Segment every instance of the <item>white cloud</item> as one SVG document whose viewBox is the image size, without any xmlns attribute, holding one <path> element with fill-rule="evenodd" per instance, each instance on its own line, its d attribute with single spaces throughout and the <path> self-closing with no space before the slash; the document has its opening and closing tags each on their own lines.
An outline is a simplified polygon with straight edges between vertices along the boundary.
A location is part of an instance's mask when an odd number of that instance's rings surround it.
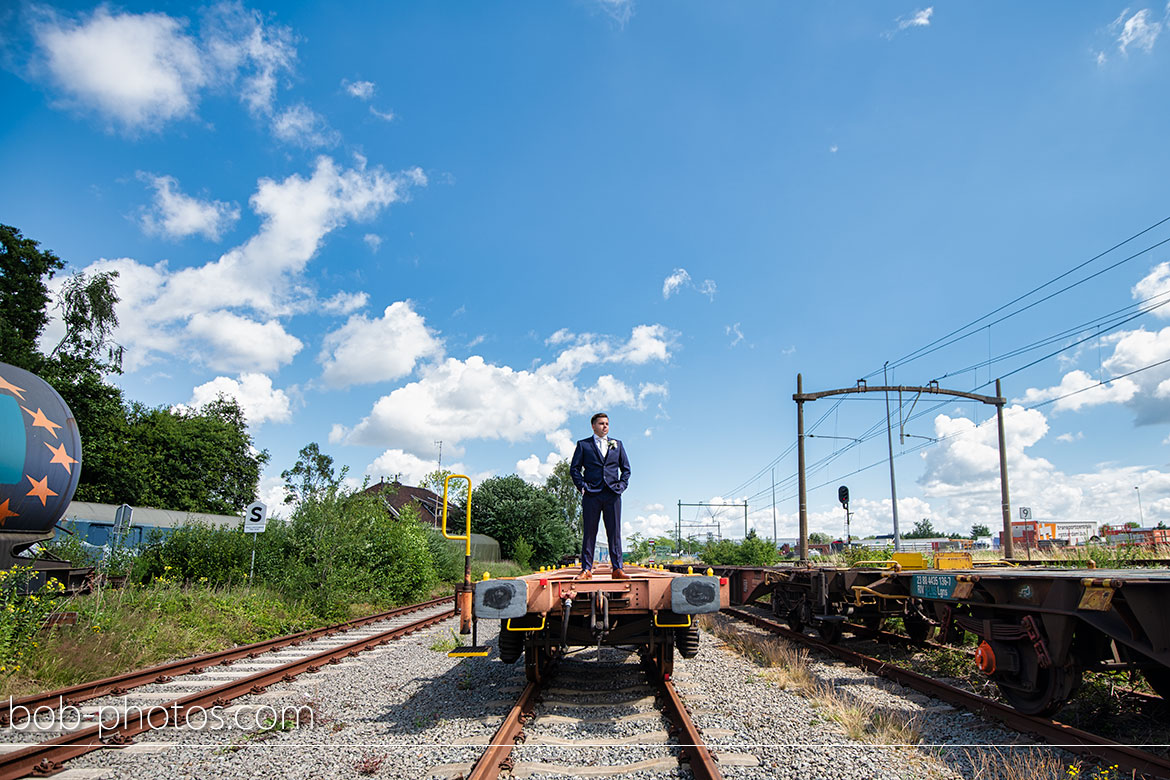
<svg viewBox="0 0 1170 780">
<path fill-rule="evenodd" d="M 1045 459 L 1029 455 L 1026 450 L 1040 442 L 1049 428 L 1043 413 L 1012 406 L 1004 412 L 1012 507 L 1029 506 L 1037 519 L 1087 520 L 1102 523 L 1137 520 L 1133 485 L 1141 485 L 1143 497 L 1157 495 L 1152 504 L 1170 496 L 1170 474 L 1137 467 L 1117 468 L 1102 464 L 1083 474 L 1064 474 Z M 994 416 L 977 427 L 971 421 L 938 415 L 934 428 L 940 437 L 955 433 L 959 434 L 924 452 L 925 471 L 919 483 L 924 493 L 937 507 L 934 526 L 951 530 L 965 530 L 977 521 L 996 529 L 1002 528 L 996 422 Z M 1163 510 L 1146 511 L 1146 524 L 1170 517 L 1170 501 Z"/>
<path fill-rule="evenodd" d="M 706 295 L 712 302 L 717 291 L 717 286 L 714 280 L 707 279 L 698 285 L 694 284 L 689 273 L 684 268 L 677 268 L 664 279 L 662 293 L 664 299 L 668 299 L 683 288 L 692 288 L 701 294 Z"/>
<path fill-rule="evenodd" d="M 290 399 L 284 391 L 273 387 L 272 381 L 267 375 L 260 373 L 242 373 L 237 380 L 221 376 L 194 388 L 190 403 L 190 407 L 199 407 L 215 399 L 221 395 L 233 398 L 238 401 L 250 425 L 257 425 L 267 422 L 288 422 L 291 417 Z"/>
<path fill-rule="evenodd" d="M 1066 443 L 1070 443 L 1084 439 L 1083 431 L 1074 433 L 1068 433 L 1062 434 L 1056 437 L 1057 441 Z"/>
<path fill-rule="evenodd" d="M 392 203 L 406 200 L 410 186 L 426 184 L 425 176 L 416 169 L 393 175 L 380 168 L 341 170 L 331 158 L 320 157 L 310 178 L 294 174 L 280 182 L 262 178 L 249 205 L 262 218 L 259 232 L 212 263 L 171 271 L 165 261 L 148 267 L 128 258 L 97 261 L 85 271 L 118 270 L 120 326 L 114 338 L 127 348 L 127 370 L 134 370 L 153 361 L 159 354 L 174 354 L 185 339 L 184 326 L 191 315 L 230 309 L 249 308 L 268 318 L 316 308 L 319 304 L 295 285 L 301 272 L 320 247 L 326 235 L 354 220 L 368 220 Z"/>
<path fill-rule="evenodd" d="M 174 177 L 153 175 L 139 172 L 139 177 L 155 189 L 154 206 L 141 215 L 141 223 L 146 233 L 157 234 L 176 239 L 196 234 L 202 235 L 209 240 L 217 241 L 225 230 L 229 229 L 239 219 L 240 213 L 238 206 L 220 201 L 199 200 L 184 194 L 178 190 L 178 182 Z"/>
<path fill-rule="evenodd" d="M 388 122 L 394 121 L 396 115 L 391 111 L 380 111 L 373 106 L 369 106 L 369 111 L 371 115 Z"/>
<path fill-rule="evenodd" d="M 343 327 L 326 335 L 318 360 L 323 366 L 322 379 L 328 385 L 338 387 L 387 381 L 408 375 L 420 360 L 429 357 L 440 357 L 443 350 L 442 343 L 426 326 L 423 318 L 414 311 L 411 302 L 396 302 L 385 309 L 381 318 L 371 320 L 360 314 L 352 316 Z"/>
<path fill-rule="evenodd" d="M 663 536 L 673 537 L 675 532 L 675 520 L 666 514 L 654 513 L 644 515 L 640 514 L 634 517 L 632 521 L 623 519 L 623 538 L 628 539 L 635 534 L 639 534 L 644 538 L 657 538 Z"/>
<path fill-rule="evenodd" d="M 911 14 L 899 18 L 897 21 L 898 30 L 904 30 L 913 27 L 922 27 L 929 26 L 931 17 L 933 13 L 933 7 L 928 7 L 924 9 L 917 10 Z"/>
<path fill-rule="evenodd" d="M 1147 53 L 1151 52 L 1162 30 L 1162 22 L 1152 20 L 1148 9 L 1142 9 L 1126 19 L 1129 9 L 1125 9 L 1110 26 L 1110 30 L 1117 35 L 1118 50 L 1124 55 L 1128 53 L 1130 47 L 1143 50 Z"/>
<path fill-rule="evenodd" d="M 644 506 L 644 511 L 649 512 L 655 512 L 660 513 L 665 511 L 665 506 L 660 503 L 652 503 Z"/>
<path fill-rule="evenodd" d="M 329 127 L 326 120 L 302 102 L 286 109 L 273 117 L 272 128 L 274 135 L 280 140 L 306 148 L 326 147 L 336 145 L 340 140 L 340 135 Z"/>
<path fill-rule="evenodd" d="M 463 361 L 452 358 L 420 368 L 420 380 L 398 388 L 375 402 L 373 410 L 346 435 L 348 443 L 394 445 L 411 452 L 422 452 L 437 438 L 456 445 L 467 439 L 502 439 L 516 443 L 537 435 L 549 435 L 562 429 L 571 415 L 606 405 L 636 406 L 639 397 L 623 382 L 609 374 L 599 377 L 593 385 L 580 386 L 576 378 L 583 365 L 610 362 L 643 363 L 653 359 L 668 360 L 664 329 L 657 325 L 635 327 L 628 343 L 615 345 L 608 339 L 588 334 L 578 337 L 561 330 L 549 340 L 568 345 L 553 363 L 528 371 L 490 364 L 478 355 Z M 665 386 L 649 384 L 638 390 L 642 398 L 665 393 Z M 559 451 L 569 444 L 568 432 L 558 433 Z M 528 470 L 534 475 L 541 459 L 534 455 Z"/>
<path fill-rule="evenodd" d="M 599 8 L 623 29 L 633 14 L 634 3 L 633 0 L 594 0 Z"/>
<path fill-rule="evenodd" d="M 690 283 L 691 278 L 688 272 L 684 269 L 678 268 L 664 279 L 662 293 L 664 299 L 668 299 L 684 285 Z"/>
<path fill-rule="evenodd" d="M 364 291 L 353 293 L 340 291 L 321 304 L 321 308 L 328 313 L 342 315 L 347 315 L 367 305 L 370 296 Z"/>
<path fill-rule="evenodd" d="M 193 115 L 199 92 L 209 79 L 196 41 L 184 32 L 183 23 L 164 14 L 111 14 L 107 7 L 101 5 L 85 21 L 77 22 L 62 19 L 51 13 L 34 25 L 35 36 L 46 57 L 46 65 L 53 78 L 68 96 L 68 103 L 94 109 L 128 128 L 141 128 Z"/>
<path fill-rule="evenodd" d="M 742 341 L 744 337 L 740 327 L 740 323 L 737 322 L 732 325 L 725 326 L 725 333 L 730 336 L 734 334 L 734 337 L 730 343 L 731 348 L 735 346 Z"/>
<path fill-rule="evenodd" d="M 342 86 L 348 94 L 360 100 L 367 101 L 372 98 L 376 88 L 374 82 L 361 80 L 352 82 L 343 79 Z"/>
<path fill-rule="evenodd" d="M 1170 262 L 1163 262 L 1154 267 L 1151 271 L 1136 284 L 1132 290 L 1132 296 L 1137 301 L 1148 301 L 1148 305 L 1158 305 L 1166 296 L 1170 296 Z M 1151 311 L 1154 316 L 1162 318 L 1170 318 L 1170 306 L 1162 306 Z"/>
<path fill-rule="evenodd" d="M 646 428 L 643 433 L 644 437 L 648 438 L 652 437 L 653 433 L 652 429 L 650 428 Z"/>
<path fill-rule="evenodd" d="M 304 345 L 301 341 L 287 332 L 278 321 L 272 320 L 262 323 L 225 311 L 195 313 L 189 320 L 187 331 L 190 336 L 206 342 L 211 349 L 205 352 L 200 350 L 204 362 L 215 370 L 234 371 L 272 371 L 291 361 Z"/>
<path fill-rule="evenodd" d="M 363 240 L 372 252 L 376 253 L 380 249 L 383 239 L 376 234 L 368 233 L 363 236 Z"/>
<path fill-rule="evenodd" d="M 285 28 L 264 25 L 259 13 L 237 4 L 223 3 L 204 14 L 201 36 L 189 32 L 187 22 L 161 13 L 114 13 L 102 5 L 88 16 L 69 20 L 52 11 L 39 10 L 33 28 L 41 59 L 33 69 L 46 74 L 62 90 L 64 104 L 94 111 L 128 131 L 157 130 L 170 121 L 193 117 L 204 89 L 234 89 L 253 113 L 271 113 L 278 74 L 291 69 L 296 56 L 291 33 Z"/>
<path fill-rule="evenodd" d="M 1021 400 L 1024 404 L 1030 405 L 1056 398 L 1054 409 L 1058 411 L 1070 410 L 1075 411 L 1087 407 L 1110 403 L 1118 403 L 1130 400 L 1139 391 L 1136 383 L 1126 377 L 1105 385 L 1098 385 L 1098 381 L 1086 372 L 1081 370 L 1075 370 L 1065 374 L 1059 385 L 1044 389 L 1029 388 Z"/>
<path fill-rule="evenodd" d="M 672 345 L 672 336 L 663 325 L 635 325 L 627 342 L 616 345 L 611 339 L 593 334 L 574 335 L 566 329 L 559 330 L 546 340 L 547 344 L 554 345 L 573 344 L 558 355 L 557 360 L 546 369 L 566 374 L 576 374 L 583 366 L 600 363 L 620 363 L 643 364 L 652 360 L 665 361 L 669 359 L 669 352 Z"/>
<path fill-rule="evenodd" d="M 285 493 L 284 480 L 277 476 L 262 476 L 257 491 L 257 498 L 266 503 L 269 511 L 269 520 L 284 518 L 288 512 L 288 505 L 284 504 Z"/>
<path fill-rule="evenodd" d="M 834 144 L 829 147 L 829 151 L 834 154 L 838 152 L 839 148 L 836 144 Z"/>
<path fill-rule="evenodd" d="M 366 468 L 365 473 L 374 479 L 386 478 L 392 481 L 396 476 L 403 484 L 417 486 L 427 475 L 437 470 L 438 466 L 437 459 L 420 458 L 410 453 L 405 452 L 400 449 L 388 449 L 381 454 Z M 458 462 L 444 463 L 443 468 L 456 474 L 466 474 L 472 478 L 473 484 L 478 484 L 484 479 L 491 477 L 490 473 L 469 474 L 465 464 Z"/>
</svg>

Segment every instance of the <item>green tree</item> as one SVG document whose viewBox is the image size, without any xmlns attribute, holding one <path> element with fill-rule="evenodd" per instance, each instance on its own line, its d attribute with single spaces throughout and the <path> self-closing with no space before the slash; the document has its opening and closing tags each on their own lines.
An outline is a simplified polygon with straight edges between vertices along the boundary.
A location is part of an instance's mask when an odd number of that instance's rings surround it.
<svg viewBox="0 0 1170 780">
<path fill-rule="evenodd" d="M 582 533 L 582 519 L 581 494 L 572 480 L 568 460 L 560 460 L 554 467 L 552 472 L 546 480 L 544 489 L 552 498 L 556 504 L 565 523 L 574 537 L 579 537 Z"/>
<path fill-rule="evenodd" d="M 38 373 L 43 359 L 37 348 L 37 342 L 49 319 L 48 307 L 50 298 L 47 282 L 65 265 L 53 252 L 38 249 L 38 242 L 25 238 L 18 229 L 0 224 L 0 354 L 5 362 Z"/>
<path fill-rule="evenodd" d="M 834 540 L 829 535 L 821 532 L 813 532 L 809 534 L 808 539 L 809 543 L 814 544 L 829 544 Z"/>
<path fill-rule="evenodd" d="M 123 349 L 113 341 L 112 334 L 118 323 L 116 308 L 119 299 L 115 285 L 118 271 L 96 272 L 91 278 L 82 273 L 74 274 L 64 282 L 58 300 L 58 304 L 66 330 L 64 335 L 50 354 L 49 359 L 62 354 L 92 361 L 93 367 L 104 372 L 121 373 Z"/>
<path fill-rule="evenodd" d="M 933 538 L 942 535 L 933 526 L 930 518 L 925 518 L 916 522 L 913 530 L 902 535 L 904 539 L 914 539 Z"/>
<path fill-rule="evenodd" d="M 298 459 L 292 468 L 281 473 L 281 477 L 285 482 L 285 504 L 292 504 L 307 500 L 330 490 L 336 490 L 346 472 L 344 467 L 340 475 L 335 475 L 333 466 L 334 462 L 333 458 L 321 452 L 316 442 L 312 442 L 300 450 Z"/>
<path fill-rule="evenodd" d="M 447 478 L 456 475 L 451 471 L 444 468 L 428 473 L 422 480 L 419 486 L 429 490 L 437 495 L 441 502 L 444 495 L 444 486 L 447 486 L 447 498 L 450 509 L 449 513 L 457 506 L 461 508 L 465 507 L 467 491 L 467 481 L 463 479 L 456 479 L 446 482 Z"/>
<path fill-rule="evenodd" d="M 779 555 L 775 545 L 770 541 L 760 538 L 753 529 L 740 544 L 738 552 L 739 560 L 737 565 L 754 567 L 775 565 Z"/>
<path fill-rule="evenodd" d="M 991 535 L 991 530 L 986 524 L 973 524 L 970 534 L 972 539 L 989 536 Z"/>
<path fill-rule="evenodd" d="M 576 545 L 553 500 L 545 491 L 531 485 L 517 475 L 487 479 L 473 490 L 471 500 L 473 532 L 486 534 L 500 542 L 502 556 L 515 560 L 517 541 L 523 538 L 533 549 L 531 565 L 552 565 L 563 555 L 572 551 Z"/>
<path fill-rule="evenodd" d="M 235 514 L 254 499 L 261 467 L 269 458 L 267 451 L 256 452 L 241 409 L 236 401 L 222 397 L 197 410 L 148 408 L 139 403 L 131 404 L 127 417 L 127 443 L 122 453 L 126 467 L 122 472 L 125 481 L 114 494 L 114 501 L 184 511 Z"/>
</svg>

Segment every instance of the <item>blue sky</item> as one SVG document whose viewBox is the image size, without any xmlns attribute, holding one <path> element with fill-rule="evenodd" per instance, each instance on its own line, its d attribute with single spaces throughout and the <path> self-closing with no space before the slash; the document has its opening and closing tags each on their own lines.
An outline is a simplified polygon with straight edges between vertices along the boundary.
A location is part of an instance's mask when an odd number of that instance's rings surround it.
<svg viewBox="0 0 1170 780">
<path fill-rule="evenodd" d="M 635 469 L 624 510 L 626 533 L 667 531 L 683 503 L 748 501 L 752 526 L 772 534 L 771 472 L 775 471 L 779 536 L 795 533 L 795 379 L 801 371 L 807 392 L 849 386 L 891 364 L 891 383 L 993 392 L 986 382 L 1004 376 L 1012 501 L 1040 518 L 1125 522 L 1170 519 L 1170 327 L 1170 243 L 1166 142 L 1167 7 L 1097 4 L 709 3 L 573 0 L 508 4 L 350 3 L 343 14 L 330 4 L 20 4 L 3 12 L 0 218 L 59 254 L 73 270 L 118 270 L 126 395 L 152 405 L 199 404 L 222 392 L 241 399 L 258 445 L 272 454 L 260 495 L 271 501 L 301 446 L 315 440 L 356 478 L 401 474 L 409 483 L 442 462 L 477 479 L 514 472 L 538 482 L 604 408 Z M 926 517 L 947 531 L 1000 523 L 994 419 L 978 404 L 904 398 L 905 440 L 895 439 L 901 525 Z M 841 533 L 836 485 L 850 485 L 857 534 L 891 529 L 883 398 L 808 404 L 811 528 Z M 686 510 L 685 521 L 721 522 L 724 536 L 743 535 L 742 510 Z M 971 322 L 961 339 L 907 362 L 902 358 Z M 1157 227 L 1043 288 L 1045 284 L 1153 225 Z M 984 321 L 979 319 L 1037 287 L 1039 291 Z"/>
</svg>

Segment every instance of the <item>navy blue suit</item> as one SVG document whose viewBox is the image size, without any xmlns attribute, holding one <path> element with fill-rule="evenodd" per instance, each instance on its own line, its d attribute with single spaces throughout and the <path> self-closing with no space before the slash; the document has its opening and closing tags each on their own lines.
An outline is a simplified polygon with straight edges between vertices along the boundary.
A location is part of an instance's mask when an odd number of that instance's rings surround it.
<svg viewBox="0 0 1170 780">
<path fill-rule="evenodd" d="M 571 477 L 578 489 L 582 490 L 583 542 L 581 561 L 583 570 L 592 568 L 599 519 L 604 518 L 611 561 L 614 568 L 622 569 L 622 552 L 620 522 L 621 496 L 628 484 L 630 473 L 630 464 L 624 447 L 620 441 L 610 438 L 607 452 L 603 455 L 599 451 L 593 436 L 577 442 L 570 466 Z"/>
</svg>

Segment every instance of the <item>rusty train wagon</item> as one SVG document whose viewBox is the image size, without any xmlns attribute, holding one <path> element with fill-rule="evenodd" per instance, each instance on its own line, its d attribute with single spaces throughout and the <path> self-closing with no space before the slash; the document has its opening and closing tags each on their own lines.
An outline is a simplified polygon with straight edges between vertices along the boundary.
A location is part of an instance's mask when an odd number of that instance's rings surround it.
<svg viewBox="0 0 1170 780">
<path fill-rule="evenodd" d="M 876 628 L 887 618 L 900 618 L 910 638 L 922 641 L 935 633 L 954 644 L 967 632 L 979 637 L 975 665 L 994 682 L 1010 705 L 1027 714 L 1053 714 L 1077 692 L 1084 671 L 1137 670 L 1160 696 L 1170 701 L 1170 610 L 1170 569 L 1076 569 L 1003 565 L 978 567 L 967 553 L 940 553 L 930 567 L 918 553 L 902 553 L 879 568 L 810 566 L 752 568 L 722 567 L 716 570 L 730 581 L 735 602 L 750 603 L 767 597 L 773 612 L 795 630 L 816 629 L 824 641 L 837 642 L 848 622 Z"/>
<path fill-rule="evenodd" d="M 675 648 L 686 659 L 698 653 L 700 635 L 695 616 L 715 612 L 729 604 L 728 579 L 708 573 L 682 573 L 632 566 L 625 567 L 630 579 L 612 579 L 610 568 L 596 567 L 590 580 L 578 580 L 578 568 L 553 569 L 515 578 L 489 579 L 473 583 L 472 620 L 500 620 L 498 648 L 501 661 L 514 664 L 523 654 L 528 680 L 539 680 L 545 660 L 588 647 L 614 646 L 638 650 L 667 679 L 672 672 Z"/>
</svg>

